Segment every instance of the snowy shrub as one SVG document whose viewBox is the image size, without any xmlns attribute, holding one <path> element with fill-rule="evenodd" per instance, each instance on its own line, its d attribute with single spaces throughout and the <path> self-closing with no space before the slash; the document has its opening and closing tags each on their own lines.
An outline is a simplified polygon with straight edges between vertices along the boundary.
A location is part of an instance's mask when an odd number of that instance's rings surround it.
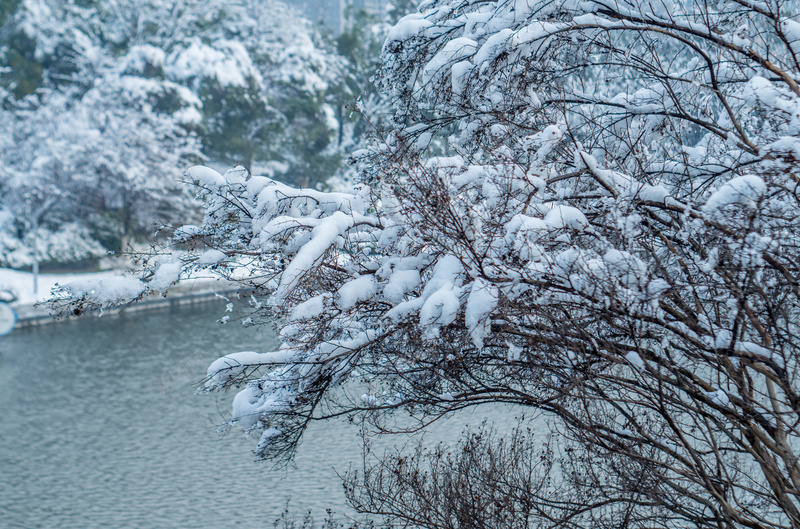
<svg viewBox="0 0 800 529">
<path fill-rule="evenodd" d="M 558 478 L 537 487 L 523 518 L 507 521 L 508 528 L 545 524 L 569 527 L 795 527 L 800 525 L 799 285 L 800 61 L 796 52 L 798 3 L 484 0 L 430 0 L 393 27 L 383 48 L 379 85 L 394 98 L 393 128 L 357 157 L 363 161 L 363 183 L 337 193 L 292 188 L 237 167 L 222 175 L 198 167 L 188 171 L 207 193 L 204 224 L 179 231 L 176 241 L 223 252 L 230 260 L 213 270 L 235 278 L 253 291 L 254 321 L 278 318 L 283 343 L 279 351 L 236 357 L 236 366 L 215 362 L 208 371 L 208 391 L 242 385 L 233 419 L 263 433 L 255 451 L 264 459 L 291 456 L 312 416 L 368 413 L 378 422 L 394 409 L 411 414 L 421 427 L 443 414 L 498 401 L 542 412 L 553 426 Z M 413 523 L 433 527 L 465 527 L 437 524 L 435 511 Z M 208 266 L 196 254 L 183 258 L 187 268 Z M 376 512 L 392 513 L 397 504 L 372 505 Z M 356 375 L 360 384 L 341 384 Z"/>
</svg>

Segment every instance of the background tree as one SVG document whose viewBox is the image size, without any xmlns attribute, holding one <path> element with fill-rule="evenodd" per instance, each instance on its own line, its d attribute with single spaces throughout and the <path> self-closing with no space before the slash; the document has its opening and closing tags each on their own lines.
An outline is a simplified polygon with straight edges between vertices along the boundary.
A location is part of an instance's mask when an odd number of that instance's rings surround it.
<svg viewBox="0 0 800 529">
<path fill-rule="evenodd" d="M 52 113 L 36 113 L 32 119 L 23 119 L 21 114 L 4 111 L 0 112 L 5 126 L 0 140 L 5 154 L 5 162 L 0 168 L 2 179 L 0 186 L 0 215 L 3 219 L 0 239 L 2 264 L 6 266 L 31 266 L 36 273 L 40 261 L 62 260 L 69 261 L 80 261 L 105 254 L 103 247 L 94 241 L 87 226 L 79 222 L 77 216 L 63 214 L 72 189 L 72 176 L 60 161 L 59 154 L 51 153 L 49 157 L 39 158 L 41 151 L 29 150 L 32 144 L 38 143 L 47 132 L 54 132 L 55 117 L 66 109 L 62 106 L 54 104 L 50 109 Z"/>
<path fill-rule="evenodd" d="M 2 260 L 2 266 L 31 264 L 29 228 L 21 228 L 35 206 L 24 202 L 34 187 L 50 188 L 59 198 L 58 215 L 49 215 L 49 225 L 74 224 L 92 246 L 78 245 L 82 257 L 95 257 L 101 246 L 118 252 L 133 238 L 151 234 L 154 223 L 163 223 L 167 216 L 185 216 L 188 190 L 175 185 L 189 160 L 228 164 L 237 160 L 286 180 L 313 186 L 335 172 L 343 157 L 336 141 L 339 125 L 327 95 L 345 63 L 325 46 L 314 28 L 296 12 L 280 2 L 269 0 L 212 1 L 121 0 L 116 2 L 29 0 L 4 5 L 0 31 L 0 86 L 4 87 L 2 103 L 12 128 L 7 131 L 11 147 L 0 152 L 0 160 L 16 177 L 4 185 L 2 200 L 7 216 L 6 241 L 16 257 Z M 43 260 L 69 258 L 67 253 L 46 251 Z"/>
<path fill-rule="evenodd" d="M 7 111 L 9 147 L 3 154 L 5 178 L 0 204 L 13 217 L 21 248 L 31 245 L 29 238 L 41 227 L 50 230 L 54 237 L 63 237 L 59 225 L 81 226 L 73 232 L 87 239 L 80 245 L 72 237 L 38 256 L 42 261 L 74 261 L 104 254 L 103 247 L 116 251 L 123 249 L 134 233 L 145 231 L 149 233 L 169 216 L 188 213 L 196 207 L 189 190 L 179 184 L 180 170 L 191 160 L 202 160 L 196 140 L 178 119 L 181 115 L 192 116 L 196 100 L 181 101 L 182 113 L 166 114 L 154 110 L 153 101 L 169 92 L 184 94 L 172 83 L 133 78 L 125 74 L 124 67 L 106 72 L 95 87 L 80 95 L 59 90 L 45 91 L 18 104 L 14 111 Z M 2 260 L 4 265 L 33 264 L 15 253 L 15 257 Z"/>
</svg>

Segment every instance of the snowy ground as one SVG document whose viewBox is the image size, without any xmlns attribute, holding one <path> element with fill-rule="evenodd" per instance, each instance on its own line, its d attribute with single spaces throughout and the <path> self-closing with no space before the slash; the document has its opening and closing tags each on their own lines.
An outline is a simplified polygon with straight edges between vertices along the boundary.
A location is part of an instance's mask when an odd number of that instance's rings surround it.
<svg viewBox="0 0 800 529">
<path fill-rule="evenodd" d="M 10 302 L 11 306 L 17 314 L 19 322 L 26 320 L 36 321 L 49 320 L 49 308 L 45 305 L 35 306 L 36 303 L 47 301 L 50 297 L 52 288 L 57 284 L 66 285 L 78 280 L 94 279 L 98 280 L 120 275 L 124 272 L 117 270 L 107 270 L 98 272 L 86 273 L 54 274 L 39 274 L 36 293 L 34 287 L 33 274 L 5 268 L 0 268 L 0 301 Z M 177 285 L 170 289 L 170 300 L 207 294 L 212 292 L 230 290 L 232 284 L 213 278 L 182 278 Z M 145 306 L 156 306 L 151 304 L 141 304 L 141 309 Z"/>
<path fill-rule="evenodd" d="M 50 296 L 51 289 L 57 284 L 63 285 L 79 279 L 83 279 L 95 277 L 99 279 L 112 276 L 120 273 L 113 270 L 89 273 L 59 274 L 39 274 L 37 291 L 34 293 L 34 283 L 33 274 L 0 267 L 0 300 L 11 301 L 12 306 L 24 306 L 47 300 Z"/>
</svg>

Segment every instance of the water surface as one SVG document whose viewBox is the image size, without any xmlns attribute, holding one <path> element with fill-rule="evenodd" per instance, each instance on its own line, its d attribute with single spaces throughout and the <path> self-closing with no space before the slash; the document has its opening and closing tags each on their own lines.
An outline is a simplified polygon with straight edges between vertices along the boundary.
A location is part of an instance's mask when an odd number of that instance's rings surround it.
<svg viewBox="0 0 800 529">
<path fill-rule="evenodd" d="M 244 328 L 233 319 L 224 326 L 216 322 L 224 313 L 224 303 L 90 319 L 19 331 L 0 339 L 0 528 L 258 528 L 271 527 L 290 496 L 293 511 L 302 512 L 311 508 L 320 520 L 328 506 L 339 512 L 346 511 L 341 484 L 336 472 L 344 472 L 361 458 L 356 427 L 342 420 L 313 424 L 298 453 L 296 468 L 276 470 L 268 464 L 255 461 L 252 451 L 258 439 L 244 437 L 240 429 L 221 435 L 218 428 L 226 423 L 231 395 L 195 395 L 195 389 L 207 366 L 220 355 L 241 350 L 269 351 L 278 344 L 275 334 L 268 327 Z M 456 437 L 466 422 L 460 419 L 439 427 L 438 438 Z M 467 421 L 480 422 L 480 417 L 473 415 Z"/>
<path fill-rule="evenodd" d="M 358 442 L 353 427 L 341 421 L 310 432 L 295 470 L 276 471 L 264 463 L 255 462 L 251 451 L 257 440 L 244 438 L 238 429 L 221 436 L 217 426 L 224 424 L 231 396 L 194 395 L 195 384 L 202 376 L 207 365 L 221 354 L 243 350 L 268 350 L 276 344 L 276 337 L 269 328 L 244 328 L 232 321 L 225 325 L 215 323 L 225 308 L 214 304 L 194 308 L 122 315 L 17 331 L 0 340 L 0 526 L 12 528 L 90 528 L 269 527 L 280 512 L 288 495 L 294 508 L 301 510 L 342 505 L 342 491 L 332 466 L 347 462 L 350 443 Z"/>
</svg>

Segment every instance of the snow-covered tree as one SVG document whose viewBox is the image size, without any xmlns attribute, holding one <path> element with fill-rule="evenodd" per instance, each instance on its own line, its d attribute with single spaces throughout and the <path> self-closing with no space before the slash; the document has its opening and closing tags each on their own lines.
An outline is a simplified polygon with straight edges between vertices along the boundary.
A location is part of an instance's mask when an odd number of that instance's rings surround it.
<svg viewBox="0 0 800 529">
<path fill-rule="evenodd" d="M 9 148 L 0 151 L 0 164 L 9 175 L 3 184 L 5 258 L 0 263 L 6 266 L 31 265 L 37 252 L 42 260 L 76 260 L 95 256 L 105 248 L 119 250 L 132 236 L 150 232 L 152 226 L 187 210 L 189 189 L 175 185 L 191 157 L 217 163 L 243 162 L 290 181 L 314 184 L 335 172 L 342 158 L 335 140 L 339 126 L 327 95 L 344 62 L 318 41 L 314 28 L 287 5 L 273 0 L 249 0 L 200 2 L 196 0 L 158 0 L 82 1 L 26 0 L 14 3 L 4 17 L 0 40 L 0 86 Z M 67 239 L 58 226 L 73 226 L 82 237 L 80 245 L 74 238 L 60 250 L 48 243 L 43 253 L 33 250 L 34 241 Z M 34 194 L 48 197 L 43 203 Z"/>
<path fill-rule="evenodd" d="M 364 183 L 339 194 L 292 188 L 237 167 L 222 175 L 208 168 L 194 167 L 187 173 L 207 194 L 204 224 L 177 229 L 174 240 L 202 248 L 182 258 L 186 267 L 212 268 L 224 274 L 243 266 L 250 272 L 239 281 L 255 290 L 254 310 L 265 318 L 279 318 L 283 343 L 277 351 L 226 354 L 208 368 L 207 390 L 243 386 L 232 402 L 232 421 L 262 433 L 255 452 L 266 459 L 291 455 L 312 417 L 364 412 L 377 417 L 398 409 L 426 424 L 445 414 L 487 403 L 509 403 L 543 413 L 554 427 L 555 478 L 537 488 L 522 519 L 510 519 L 509 527 L 549 524 L 568 527 L 800 527 L 800 397 L 798 393 L 800 278 L 798 171 L 800 147 L 800 27 L 797 2 L 542 1 L 528 0 L 430 0 L 392 27 L 383 49 L 380 85 L 396 99 L 392 130 L 365 155 Z M 377 491 L 372 508 L 404 524 L 388 490 Z M 113 300 L 76 287 L 74 304 L 87 308 Z M 435 505 L 413 523 L 437 528 Z"/>
<path fill-rule="evenodd" d="M 79 219 L 74 214 L 62 215 L 72 177 L 57 166 L 37 157 L 42 153 L 32 148 L 27 140 L 32 136 L 50 131 L 56 116 L 65 109 L 54 103 L 47 111 L 25 116 L 7 111 L 1 111 L 4 127 L 0 135 L 4 162 L 0 167 L 0 215 L 2 219 L 0 223 L 0 264 L 13 267 L 36 266 L 39 261 L 61 260 L 66 261 L 77 261 L 102 255 L 106 252 L 91 236 L 86 226 L 75 222 Z"/>
<path fill-rule="evenodd" d="M 235 25 L 237 38 L 245 42 L 262 79 L 271 109 L 267 116 L 248 124 L 243 139 L 249 142 L 256 161 L 267 162 L 282 180 L 299 185 L 315 185 L 334 173 L 341 163 L 341 151 L 336 141 L 341 125 L 331 103 L 331 96 L 344 68 L 343 60 L 329 45 L 322 41 L 318 29 L 296 11 L 282 3 L 250 0 L 242 4 L 247 16 Z M 237 138 L 226 131 L 220 131 L 229 140 Z"/>
<path fill-rule="evenodd" d="M 162 224 L 171 216 L 185 214 L 197 207 L 188 189 L 179 183 L 183 170 L 191 161 L 201 159 L 197 142 L 181 121 L 196 119 L 198 102 L 188 90 L 173 83 L 138 78 L 126 74 L 124 67 L 107 72 L 92 89 L 82 94 L 52 90 L 43 92 L 4 114 L 8 117 L 4 136 L 8 146 L 2 155 L 4 176 L 0 204 L 9 215 L 9 230 L 17 235 L 17 251 L 3 254 L 2 264 L 6 266 L 30 265 L 34 259 L 45 261 L 75 261 L 104 254 L 106 250 L 97 241 L 102 241 L 108 249 L 120 250 L 137 230 L 151 233 L 154 226 Z M 168 94 L 181 103 L 181 109 L 169 114 L 156 111 L 153 105 Z M 67 227 L 73 227 L 71 233 L 81 235 L 80 241 L 63 233 Z M 62 239 L 62 245 L 45 244 L 40 241 Z"/>
<path fill-rule="evenodd" d="M 324 97 L 342 62 L 335 53 L 321 45 L 312 25 L 287 5 L 277 0 L 198 1 L 126 0 L 111 2 L 96 1 L 24 0 L 9 21 L 4 46 L 0 47 L 0 58 L 9 67 L 0 73 L 0 81 L 20 97 L 44 88 L 80 87 L 88 91 L 107 68 L 115 68 L 138 49 L 140 64 L 134 74 L 147 79 L 166 79 L 190 89 L 203 104 L 198 107 L 200 119 L 194 128 L 202 140 L 205 154 L 226 164 L 238 160 L 248 165 L 275 162 L 285 167 L 286 178 L 315 183 L 334 171 L 341 155 L 331 146 L 338 126 Z M 164 100 L 162 110 L 170 110 L 170 100 Z"/>
</svg>

